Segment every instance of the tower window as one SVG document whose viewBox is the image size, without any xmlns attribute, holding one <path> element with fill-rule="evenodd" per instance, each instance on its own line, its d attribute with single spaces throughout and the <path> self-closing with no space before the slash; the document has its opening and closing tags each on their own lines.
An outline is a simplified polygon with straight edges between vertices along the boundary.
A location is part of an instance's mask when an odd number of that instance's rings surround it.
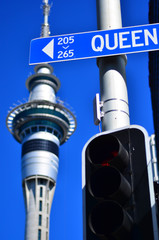
<svg viewBox="0 0 159 240">
<path fill-rule="evenodd" d="M 40 178 L 39 180 L 39 184 L 41 184 L 42 186 L 43 182 L 43 179 Z"/>
<path fill-rule="evenodd" d="M 37 127 L 33 127 L 31 128 L 32 132 L 37 132 Z"/>
<path fill-rule="evenodd" d="M 41 240 L 41 229 L 38 229 L 38 240 Z"/>
<path fill-rule="evenodd" d="M 49 223 L 48 216 L 46 219 L 46 228 L 48 228 Z"/>
<path fill-rule="evenodd" d="M 44 188 L 40 187 L 40 197 L 44 196 L 43 195 L 43 189 Z"/>
<path fill-rule="evenodd" d="M 39 215 L 39 226 L 43 225 L 42 224 L 42 215 Z"/>
<path fill-rule="evenodd" d="M 39 131 L 45 131 L 45 127 L 41 126 L 39 126 Z"/>
<path fill-rule="evenodd" d="M 58 133 L 55 129 L 54 134 L 56 136 L 58 136 Z"/>
<path fill-rule="evenodd" d="M 47 203 L 47 214 L 49 214 L 49 203 Z"/>
<path fill-rule="evenodd" d="M 42 211 L 42 201 L 40 199 L 39 204 L 39 211 Z"/>
<path fill-rule="evenodd" d="M 47 132 L 52 133 L 53 132 L 52 128 L 47 128 Z"/>
<path fill-rule="evenodd" d="M 27 131 L 25 131 L 27 136 L 29 133 L 30 135 L 30 129 L 29 128 L 25 130 Z"/>
</svg>

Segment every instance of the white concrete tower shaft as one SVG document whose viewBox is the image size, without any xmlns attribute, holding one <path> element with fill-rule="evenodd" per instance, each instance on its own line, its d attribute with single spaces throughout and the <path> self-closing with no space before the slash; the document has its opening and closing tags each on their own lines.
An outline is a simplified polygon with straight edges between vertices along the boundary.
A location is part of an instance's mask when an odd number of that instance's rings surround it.
<svg viewBox="0 0 159 240">
<path fill-rule="evenodd" d="M 12 109 L 8 115 L 7 120 L 7 125 L 8 129 L 18 142 L 22 144 L 21 164 L 23 189 L 25 202 L 26 212 L 25 240 L 49 240 L 49 225 L 51 205 L 55 189 L 59 163 L 59 146 L 68 140 L 75 130 L 76 128 L 76 119 L 69 109 L 64 106 L 62 101 L 58 102 L 56 99 L 56 93 L 60 86 L 60 82 L 57 77 L 52 74 L 53 68 L 47 64 L 43 64 L 35 66 L 35 74 L 31 75 L 26 81 L 26 85 L 30 93 L 29 101 Z"/>
<path fill-rule="evenodd" d="M 48 178 L 38 176 L 34 176 L 27 179 L 25 179 L 23 184 L 24 188 L 24 195 L 26 207 L 26 220 L 25 235 L 25 239 L 28 240 L 34 239 L 41 240 L 48 240 L 49 238 L 49 231 L 50 213 L 52 201 L 54 193 L 55 187 L 54 183 Z"/>
<path fill-rule="evenodd" d="M 125 55 L 118 55 L 118 56 L 98 58 L 98 63 L 100 74 L 100 88 L 101 100 L 103 103 L 103 107 L 102 111 L 104 112 L 104 116 L 102 119 L 102 131 L 112 130 L 118 128 L 126 126 L 130 124 L 129 113 L 128 101 L 126 80 L 125 67 L 127 59 Z M 122 26 L 121 13 L 120 0 L 96 0 L 97 8 L 97 16 L 98 30 L 105 30 L 121 28 Z"/>
<path fill-rule="evenodd" d="M 35 73 L 28 78 L 26 82 L 26 86 L 29 91 L 29 101 L 13 108 L 7 116 L 7 127 L 10 132 L 18 142 L 22 144 L 21 165 L 23 190 L 25 203 L 26 213 L 25 240 L 49 240 L 49 232 L 50 212 L 55 189 L 58 171 L 59 161 L 59 146 L 67 141 L 74 132 L 76 128 L 76 119 L 73 113 L 69 109 L 64 106 L 64 102 L 56 100 L 56 94 L 60 87 L 60 80 L 53 74 L 53 69 L 50 65 L 45 63 L 46 64 L 38 64 L 35 68 Z M 42 26 L 42 37 L 48 37 L 50 33 L 49 29 L 48 18 L 50 9 L 50 5 L 48 4 L 48 0 L 43 0 L 44 4 L 43 6 L 44 22 Z"/>
<path fill-rule="evenodd" d="M 43 120 L 43 115 L 41 111 L 40 114 L 41 116 L 35 116 L 34 122 L 29 122 L 23 127 L 22 154 L 22 175 L 24 198 L 25 199 L 26 215 L 25 240 L 49 240 L 49 230 L 50 214 L 51 206 L 55 189 L 58 170 L 58 165 L 59 161 L 58 154 L 58 149 L 60 144 L 60 140 L 58 138 L 54 133 L 53 128 L 49 130 L 48 126 L 49 116 L 47 120 Z M 27 87 L 30 92 L 29 102 L 33 103 L 37 101 L 47 101 L 51 102 L 55 104 L 56 102 L 55 90 L 51 82 L 49 82 L 48 78 L 49 74 L 51 79 L 51 74 L 52 70 L 51 66 L 47 65 L 40 65 L 36 67 L 36 74 L 29 77 L 26 83 Z M 32 110 L 32 114 L 36 115 L 36 110 Z M 46 110 L 45 112 L 46 116 L 47 114 Z"/>
</svg>

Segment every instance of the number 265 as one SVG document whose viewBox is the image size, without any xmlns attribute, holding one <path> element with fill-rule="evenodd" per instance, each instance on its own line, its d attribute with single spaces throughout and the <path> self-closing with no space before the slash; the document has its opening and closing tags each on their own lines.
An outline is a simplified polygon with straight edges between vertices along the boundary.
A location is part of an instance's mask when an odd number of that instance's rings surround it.
<svg viewBox="0 0 159 240">
<path fill-rule="evenodd" d="M 58 54 L 58 58 L 61 58 L 59 59 L 64 58 L 68 58 L 69 57 L 70 58 L 74 56 L 74 50 L 68 50 L 70 51 L 65 50 L 67 51 L 62 52 L 64 51 L 59 51 Z"/>
</svg>

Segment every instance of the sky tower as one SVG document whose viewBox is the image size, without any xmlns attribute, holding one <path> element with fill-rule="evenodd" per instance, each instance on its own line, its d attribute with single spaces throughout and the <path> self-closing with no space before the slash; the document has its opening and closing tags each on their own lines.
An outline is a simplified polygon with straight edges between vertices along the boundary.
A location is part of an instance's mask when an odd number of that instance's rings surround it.
<svg viewBox="0 0 159 240">
<path fill-rule="evenodd" d="M 29 97 L 29 101 L 14 108 L 10 111 L 7 117 L 7 127 L 10 132 L 18 142 L 22 144 L 21 164 L 22 176 L 22 181 L 24 196 L 26 212 L 25 240 L 49 240 L 49 226 L 51 205 L 55 190 L 59 161 L 59 146 L 68 140 L 75 130 L 76 128 L 76 119 L 72 112 L 64 106 L 64 103 L 56 98 L 56 94 L 60 87 L 60 82 L 58 78 L 53 75 L 53 68 L 48 64 L 40 64 L 35 67 L 35 73 L 28 78 L 26 82 L 26 86 L 30 93 Z M 48 0 L 43 0 L 43 6 L 44 22 L 42 25 L 41 37 L 47 37 L 50 33 L 48 21 L 48 18 L 50 10 L 50 5 L 48 4 Z"/>
</svg>

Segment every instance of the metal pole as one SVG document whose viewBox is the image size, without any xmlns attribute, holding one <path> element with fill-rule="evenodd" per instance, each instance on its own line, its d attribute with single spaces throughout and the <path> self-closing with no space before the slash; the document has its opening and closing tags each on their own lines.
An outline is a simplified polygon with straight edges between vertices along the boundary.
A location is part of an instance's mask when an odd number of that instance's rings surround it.
<svg viewBox="0 0 159 240">
<path fill-rule="evenodd" d="M 153 134 L 152 136 L 151 134 L 150 141 L 151 157 L 153 172 L 153 176 L 154 182 L 157 182 L 158 184 L 159 180 L 158 166 L 157 161 L 156 146 L 155 138 L 155 134 Z"/>
<path fill-rule="evenodd" d="M 48 4 L 48 0 L 43 0 L 44 5 L 43 6 L 44 23 L 42 24 L 41 29 L 41 37 L 48 37 L 50 34 L 50 27 L 48 21 L 48 19 L 50 11 L 50 5 Z"/>
<path fill-rule="evenodd" d="M 100 88 L 101 100 L 103 103 L 103 109 L 104 115 L 102 119 L 102 131 L 110 130 L 130 125 L 129 112 L 128 101 L 126 80 L 125 71 L 125 67 L 127 60 L 125 55 L 117 55 L 119 56 L 107 57 L 99 58 L 97 63 L 99 67 L 100 75 Z M 97 8 L 97 16 L 98 30 L 104 30 L 121 28 L 122 26 L 120 0 L 96 0 Z"/>
</svg>

